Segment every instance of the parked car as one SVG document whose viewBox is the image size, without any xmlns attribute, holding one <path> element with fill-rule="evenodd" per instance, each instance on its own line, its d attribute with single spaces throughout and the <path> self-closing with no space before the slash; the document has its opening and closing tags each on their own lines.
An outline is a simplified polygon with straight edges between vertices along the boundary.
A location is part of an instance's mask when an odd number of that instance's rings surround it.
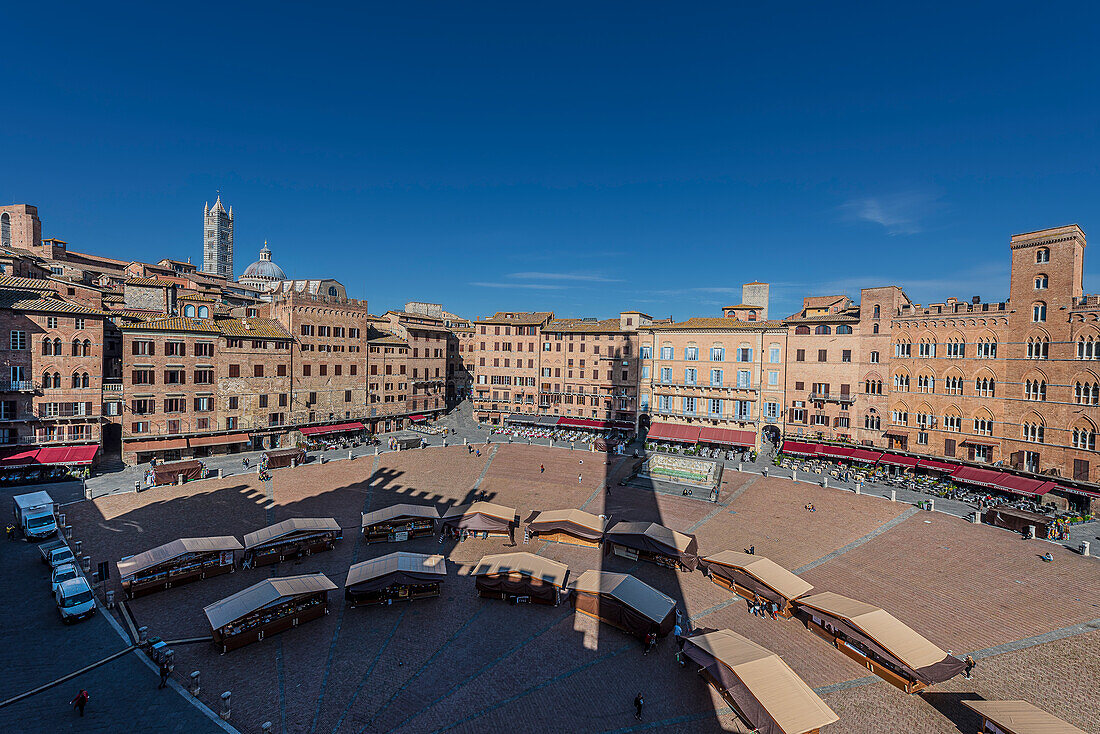
<svg viewBox="0 0 1100 734">
<path fill-rule="evenodd" d="M 76 578 L 81 576 L 80 572 L 76 565 L 72 563 L 64 563 L 53 569 L 51 576 L 51 594 L 56 594 L 59 586 L 65 581 Z"/>
<path fill-rule="evenodd" d="M 53 568 L 65 563 L 75 563 L 76 559 L 68 545 L 62 540 L 57 540 L 39 545 L 39 549 L 42 556 L 43 561 Z"/>
<path fill-rule="evenodd" d="M 61 582 L 55 594 L 55 599 L 62 622 L 68 624 L 92 616 L 96 611 L 96 604 L 92 590 L 85 578 L 79 577 Z"/>
</svg>

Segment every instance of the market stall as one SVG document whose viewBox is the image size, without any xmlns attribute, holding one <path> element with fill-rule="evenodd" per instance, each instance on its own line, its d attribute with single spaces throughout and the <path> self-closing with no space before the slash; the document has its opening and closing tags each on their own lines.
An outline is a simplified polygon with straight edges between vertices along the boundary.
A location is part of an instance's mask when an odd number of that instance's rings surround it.
<svg viewBox="0 0 1100 734">
<path fill-rule="evenodd" d="M 245 551 L 242 561 L 242 567 L 247 568 L 280 562 L 284 560 L 297 558 L 317 552 L 333 549 L 337 540 L 342 540 L 342 530 L 334 518 L 296 518 L 288 519 L 244 536 L 244 545 Z"/>
<path fill-rule="evenodd" d="M 191 481 L 204 478 L 205 472 L 205 466 L 203 462 L 196 460 L 186 460 L 156 465 L 153 469 L 153 483 L 157 486 L 176 484 L 182 474 L 184 481 Z"/>
<path fill-rule="evenodd" d="M 766 557 L 736 551 L 723 551 L 700 559 L 700 564 L 713 582 L 728 589 L 750 601 L 764 600 L 775 603 L 779 608 L 779 614 L 787 618 L 791 617 L 791 601 L 813 590 L 812 585 Z"/>
<path fill-rule="evenodd" d="M 1086 734 L 1082 730 L 1025 701 L 1019 700 L 996 701 L 990 700 L 961 700 L 962 704 L 976 713 L 981 719 L 981 726 L 978 730 L 978 734 Z"/>
<path fill-rule="evenodd" d="M 569 584 L 572 595 L 571 603 L 577 611 L 605 622 L 641 639 L 652 633 L 660 637 L 668 636 L 675 624 L 675 600 L 629 574 L 587 570 Z"/>
<path fill-rule="evenodd" d="M 439 519 L 439 511 L 433 506 L 426 506 L 407 504 L 397 504 L 375 511 L 362 514 L 362 532 L 367 543 L 382 542 L 401 542 L 419 537 L 433 535 L 434 525 Z"/>
<path fill-rule="evenodd" d="M 795 615 L 811 630 L 831 643 L 840 651 L 891 684 L 908 693 L 916 693 L 931 685 L 946 681 L 963 671 L 964 663 L 945 652 L 884 610 L 877 607 L 830 592 L 797 598 L 793 603 Z"/>
<path fill-rule="evenodd" d="M 305 450 L 298 448 L 284 448 L 265 452 L 268 469 L 285 468 L 303 464 L 306 458 L 306 454 Z"/>
<path fill-rule="evenodd" d="M 345 599 L 351 607 L 378 604 L 389 604 L 395 601 L 408 601 L 439 596 L 441 584 L 447 575 L 446 561 L 443 556 L 403 552 L 395 552 L 382 557 L 354 564 L 350 567 L 345 585 Z"/>
<path fill-rule="evenodd" d="M 1025 534 L 1029 533 L 1031 527 L 1034 528 L 1036 538 L 1047 539 L 1049 527 L 1053 522 L 1053 518 L 1040 514 L 1005 506 L 994 506 L 985 509 L 982 518 L 983 523 Z"/>
<path fill-rule="evenodd" d="M 244 646 L 328 614 L 328 592 L 337 588 L 323 573 L 266 579 L 204 608 L 213 636 L 213 640 L 223 653 Z"/>
<path fill-rule="evenodd" d="M 544 541 L 564 543 L 598 548 L 606 529 L 606 520 L 598 516 L 574 508 L 565 510 L 545 511 L 536 513 L 526 524 L 531 536 Z"/>
<path fill-rule="evenodd" d="M 519 521 L 516 509 L 487 502 L 476 502 L 471 504 L 452 507 L 443 514 L 437 523 L 439 530 L 448 530 L 456 534 L 470 533 L 482 537 L 511 537 Z"/>
<path fill-rule="evenodd" d="M 513 603 L 533 603 L 557 606 L 568 594 L 567 586 L 568 566 L 527 552 L 517 552 L 484 556 L 470 573 L 474 577 L 478 595 L 485 598 L 505 599 Z"/>
<path fill-rule="evenodd" d="M 748 727 L 759 734 L 817 734 L 821 728 L 838 721 L 839 717 L 823 701 L 778 655 L 731 631 L 699 629 L 685 636 L 683 652 L 689 659 L 701 666 L 699 673 L 719 694 Z"/>
<path fill-rule="evenodd" d="M 231 535 L 200 538 L 182 538 L 132 556 L 121 559 L 116 564 L 123 590 L 128 598 L 135 598 L 160 590 L 221 574 L 233 572 L 235 565 L 235 551 L 243 549 L 241 543 Z"/>
<path fill-rule="evenodd" d="M 683 571 L 693 571 L 698 565 L 697 542 L 695 536 L 677 532 L 659 524 L 648 522 L 618 522 L 605 532 L 605 553 L 610 553 L 633 560 L 643 560 L 671 568 L 679 568 Z"/>
</svg>

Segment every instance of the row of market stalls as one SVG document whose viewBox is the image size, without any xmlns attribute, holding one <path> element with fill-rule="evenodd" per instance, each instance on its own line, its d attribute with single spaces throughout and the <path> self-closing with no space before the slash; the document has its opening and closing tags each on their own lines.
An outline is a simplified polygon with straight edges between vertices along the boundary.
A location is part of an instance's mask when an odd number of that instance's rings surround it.
<svg viewBox="0 0 1100 734">
<path fill-rule="evenodd" d="M 741 448 L 752 449 L 756 444 L 756 434 L 752 431 L 729 429 L 707 426 L 682 425 L 654 422 L 650 427 L 645 441 L 652 442 L 660 441 L 690 445 L 702 444 L 722 447 Z"/>
<path fill-rule="evenodd" d="M 1063 500 L 1077 505 L 1088 504 L 1094 499 L 1100 499 L 1100 492 L 1072 486 L 1065 483 L 1025 476 L 1005 471 L 972 466 L 924 457 L 907 455 L 871 448 L 791 441 L 784 441 L 782 448 L 782 453 L 800 457 L 852 462 L 869 466 L 887 466 L 911 470 L 921 470 L 938 473 L 957 483 L 1031 499 L 1040 498 L 1052 492 L 1059 494 Z"/>
<path fill-rule="evenodd" d="M 203 479 L 208 475 L 206 464 L 198 459 L 187 459 L 185 460 L 163 463 L 153 463 L 147 473 L 147 484 L 154 486 L 161 486 Z M 265 452 L 261 458 L 261 468 L 266 469 L 284 468 L 301 465 L 306 459 L 306 452 L 299 448 L 284 448 Z"/>
<path fill-rule="evenodd" d="M 196 538 L 180 538 L 118 561 L 116 565 L 123 590 L 129 599 L 218 575 L 232 572 L 237 568 L 240 551 L 240 566 L 245 569 L 333 549 L 336 542 L 342 539 L 342 531 L 335 518 L 291 518 L 246 535 L 243 544 L 232 536 Z"/>
</svg>

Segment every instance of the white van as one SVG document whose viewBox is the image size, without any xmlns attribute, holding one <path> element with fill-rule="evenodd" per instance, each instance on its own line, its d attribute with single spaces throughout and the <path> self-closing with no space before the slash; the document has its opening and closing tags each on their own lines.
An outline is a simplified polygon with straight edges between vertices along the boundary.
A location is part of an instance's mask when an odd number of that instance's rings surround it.
<svg viewBox="0 0 1100 734">
<path fill-rule="evenodd" d="M 76 565 L 71 563 L 66 563 L 60 565 L 53 569 L 51 576 L 51 594 L 56 594 L 61 583 L 68 580 L 80 577 L 80 572 Z"/>
<path fill-rule="evenodd" d="M 92 616 L 96 610 L 96 604 L 92 590 L 87 581 L 82 576 L 61 582 L 55 594 L 55 598 L 61 619 L 66 624 Z"/>
</svg>

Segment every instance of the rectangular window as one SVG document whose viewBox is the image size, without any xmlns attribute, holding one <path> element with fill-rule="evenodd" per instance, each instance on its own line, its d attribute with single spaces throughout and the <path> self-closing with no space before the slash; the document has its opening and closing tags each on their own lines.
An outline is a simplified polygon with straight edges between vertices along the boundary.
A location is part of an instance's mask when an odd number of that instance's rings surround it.
<svg viewBox="0 0 1100 734">
<path fill-rule="evenodd" d="M 228 410 L 237 410 L 239 406 L 239 398 L 234 396 L 228 399 Z"/>
<path fill-rule="evenodd" d="M 194 375 L 194 383 L 200 385 L 209 385 L 214 383 L 214 369 L 201 369 L 199 370 L 195 370 Z"/>
<path fill-rule="evenodd" d="M 683 397 L 682 400 L 683 406 L 683 410 L 685 413 L 694 414 L 696 411 L 696 397 Z"/>
<path fill-rule="evenodd" d="M 805 362 L 805 349 L 796 349 L 796 362 Z"/>
<path fill-rule="evenodd" d="M 737 387 L 741 389 L 747 389 L 751 387 L 751 374 L 749 370 L 739 370 L 737 374 Z"/>
<path fill-rule="evenodd" d="M 823 349 L 819 349 L 818 352 L 817 362 L 827 362 L 827 350 Z"/>
<path fill-rule="evenodd" d="M 640 348 L 640 355 L 639 355 L 641 359 L 652 359 L 652 345 L 642 345 Z"/>
<path fill-rule="evenodd" d="M 195 412 L 208 412 L 214 409 L 213 397 L 198 397 L 194 399 L 194 408 Z"/>
<path fill-rule="evenodd" d="M 155 347 L 153 341 L 143 340 L 136 340 L 132 342 L 132 355 L 148 356 L 155 355 Z"/>
<path fill-rule="evenodd" d="M 164 400 L 164 413 L 181 413 L 185 412 L 185 398 L 168 398 Z M 172 432 L 179 432 L 177 431 L 169 431 Z"/>
<path fill-rule="evenodd" d="M 186 349 L 184 342 L 174 341 L 168 341 L 165 345 L 165 356 L 185 356 Z"/>
<path fill-rule="evenodd" d="M 283 364 L 279 364 L 277 367 L 277 376 L 281 377 L 285 377 L 287 374 L 287 365 Z"/>
<path fill-rule="evenodd" d="M 779 379 L 779 371 L 775 370 L 771 370 L 768 374 L 768 382 L 769 386 L 777 386 Z"/>
<path fill-rule="evenodd" d="M 685 384 L 691 385 L 695 385 L 697 378 L 697 369 L 685 369 Z"/>
<path fill-rule="evenodd" d="M 260 408 L 268 408 L 268 395 L 264 394 L 260 394 L 258 400 L 258 404 Z"/>
<path fill-rule="evenodd" d="M 172 370 L 164 370 L 164 384 L 169 385 L 182 385 L 186 383 L 184 370 L 178 369 Z"/>
<path fill-rule="evenodd" d="M 711 347 L 710 357 L 711 361 L 724 361 L 724 348 L 720 347 Z"/>
<path fill-rule="evenodd" d="M 194 353 L 196 357 L 213 357 L 214 351 L 214 347 L 213 343 L 206 343 L 200 342 L 195 344 L 194 345 Z"/>
<path fill-rule="evenodd" d="M 711 415 L 720 416 L 722 413 L 722 399 L 711 399 L 708 401 L 709 405 L 709 414 Z"/>
<path fill-rule="evenodd" d="M 670 360 L 674 358 L 673 353 L 673 347 L 669 346 L 665 346 L 661 348 L 661 360 Z"/>
<path fill-rule="evenodd" d="M 723 370 L 719 369 L 711 369 L 711 375 L 710 384 L 713 386 L 722 386 L 723 382 Z"/>
<path fill-rule="evenodd" d="M 780 362 L 780 347 L 776 346 L 771 346 L 769 354 L 769 359 L 770 363 L 776 364 Z"/>
<path fill-rule="evenodd" d="M 76 330 L 81 330 L 85 329 L 85 318 L 79 317 L 75 319 L 74 325 Z"/>
<path fill-rule="evenodd" d="M 264 377 L 264 366 L 261 364 L 256 364 L 253 371 L 254 373 L 254 377 Z"/>
<path fill-rule="evenodd" d="M 240 365 L 234 364 L 230 364 L 228 367 L 228 376 L 231 378 L 235 378 L 240 377 Z"/>
<path fill-rule="evenodd" d="M 852 361 L 852 355 L 851 350 L 842 350 L 842 362 L 849 363 Z"/>
<path fill-rule="evenodd" d="M 155 384 L 155 374 L 154 370 L 132 370 L 132 385 L 151 385 Z"/>
<path fill-rule="evenodd" d="M 879 351 L 871 351 L 870 353 L 869 362 L 872 363 L 879 363 Z"/>
<path fill-rule="evenodd" d="M 650 365 L 646 364 L 641 366 L 641 379 L 648 379 L 650 376 Z"/>
</svg>

